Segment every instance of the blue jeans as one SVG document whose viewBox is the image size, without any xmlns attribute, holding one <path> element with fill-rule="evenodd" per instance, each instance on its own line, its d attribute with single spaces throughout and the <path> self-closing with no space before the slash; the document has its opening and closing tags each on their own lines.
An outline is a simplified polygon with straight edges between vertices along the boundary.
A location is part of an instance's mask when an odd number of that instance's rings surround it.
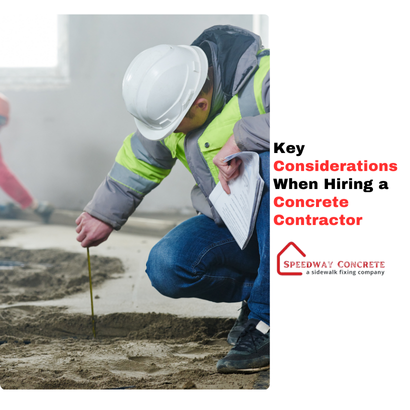
<svg viewBox="0 0 410 410">
<path fill-rule="evenodd" d="M 269 152 L 260 153 L 260 173 L 265 185 L 254 233 L 246 248 L 241 250 L 227 228 L 216 225 L 213 220 L 201 214 L 185 221 L 176 227 L 155 245 L 151 251 L 147 264 L 147 273 L 153 286 L 162 294 L 172 298 L 193 297 L 216 302 L 238 302 L 246 299 L 251 312 L 248 318 L 259 319 L 270 325 L 270 216 L 269 212 L 270 204 L 269 194 L 270 182 L 269 177 L 270 157 Z"/>
</svg>

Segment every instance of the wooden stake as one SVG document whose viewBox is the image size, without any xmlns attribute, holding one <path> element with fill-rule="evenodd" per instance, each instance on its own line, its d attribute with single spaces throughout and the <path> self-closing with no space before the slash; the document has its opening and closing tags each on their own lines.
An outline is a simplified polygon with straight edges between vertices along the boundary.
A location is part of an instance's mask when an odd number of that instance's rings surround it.
<svg viewBox="0 0 410 410">
<path fill-rule="evenodd" d="M 95 339 L 96 337 L 95 325 L 94 316 L 93 300 L 92 285 L 91 267 L 90 258 L 90 254 L 88 246 L 87 248 L 88 267 L 89 275 L 90 294 L 91 300 L 91 309 L 92 317 L 93 335 Z"/>
</svg>

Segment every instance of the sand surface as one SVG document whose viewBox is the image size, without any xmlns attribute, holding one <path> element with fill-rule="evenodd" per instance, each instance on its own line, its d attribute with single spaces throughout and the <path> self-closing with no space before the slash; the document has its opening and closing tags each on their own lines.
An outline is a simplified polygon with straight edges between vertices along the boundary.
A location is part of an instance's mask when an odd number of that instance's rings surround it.
<svg viewBox="0 0 410 410">
<path fill-rule="evenodd" d="M 80 292 L 89 292 L 88 265 L 84 256 L 56 249 L 40 249 L 32 250 L 0 246 L 0 304 L 4 305 L 0 310 L 0 386 L 4 389 L 251 389 L 267 387 L 258 373 L 222 375 L 216 372 L 216 362 L 230 350 L 226 337 L 235 319 L 211 318 L 187 318 L 161 313 L 117 313 L 95 316 L 96 337 L 94 339 L 91 315 L 67 313 L 65 307 L 31 306 L 26 302 L 54 299 Z M 91 256 L 94 298 L 98 298 L 98 288 L 105 280 L 120 277 L 124 272 L 120 259 L 98 256 Z M 15 304 L 23 301 L 25 305 L 19 306 Z"/>
</svg>

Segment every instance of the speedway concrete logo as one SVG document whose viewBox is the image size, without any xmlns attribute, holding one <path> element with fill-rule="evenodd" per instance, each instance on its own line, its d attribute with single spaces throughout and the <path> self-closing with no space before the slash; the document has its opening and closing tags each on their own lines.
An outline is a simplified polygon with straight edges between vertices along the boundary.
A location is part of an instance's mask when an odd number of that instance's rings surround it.
<svg viewBox="0 0 410 410">
<path fill-rule="evenodd" d="M 385 272 L 386 265 L 385 261 L 371 260 L 335 260 L 331 261 L 318 258 L 308 258 L 301 248 L 293 242 L 289 242 L 277 255 L 277 271 L 279 275 L 287 276 L 316 275 L 328 276 L 333 275 L 370 276 L 376 275 L 383 276 Z M 297 251 L 296 256 L 294 251 L 291 257 L 286 257 L 286 253 L 290 247 Z"/>
</svg>

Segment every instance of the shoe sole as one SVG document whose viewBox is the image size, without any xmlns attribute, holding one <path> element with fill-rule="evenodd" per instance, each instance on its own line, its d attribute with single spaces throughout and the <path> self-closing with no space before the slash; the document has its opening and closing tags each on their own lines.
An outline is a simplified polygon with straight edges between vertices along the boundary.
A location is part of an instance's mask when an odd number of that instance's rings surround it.
<svg viewBox="0 0 410 410">
<path fill-rule="evenodd" d="M 227 368 L 222 368 L 216 370 L 220 373 L 251 373 L 258 372 L 270 369 L 270 365 L 267 365 L 267 366 L 256 368 L 245 369 Z"/>
</svg>

